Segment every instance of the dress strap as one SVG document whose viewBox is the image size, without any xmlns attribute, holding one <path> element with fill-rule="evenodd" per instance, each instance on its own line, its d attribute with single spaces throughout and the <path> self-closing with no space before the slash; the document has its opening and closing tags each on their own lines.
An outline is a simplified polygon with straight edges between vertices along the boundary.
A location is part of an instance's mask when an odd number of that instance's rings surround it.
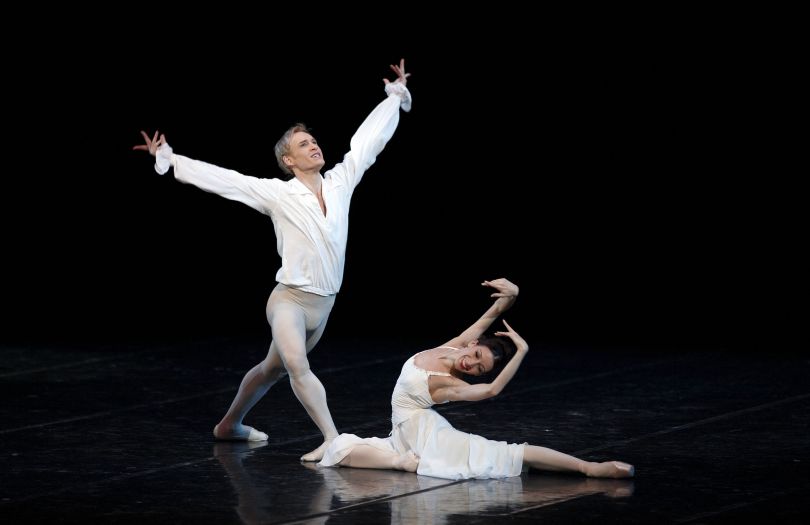
<svg viewBox="0 0 810 525">
<path fill-rule="evenodd" d="M 459 350 L 459 349 L 454 347 L 448 346 L 440 346 L 436 348 L 442 348 L 454 350 Z"/>
<path fill-rule="evenodd" d="M 429 370 L 427 370 L 416 365 L 415 360 L 416 356 L 426 351 L 426 350 L 419 352 L 411 357 L 408 361 L 415 368 L 425 373 L 429 376 L 433 375 L 444 376 L 448 377 L 452 375 L 448 373 Z M 451 347 L 437 347 L 440 348 L 453 348 Z"/>
</svg>

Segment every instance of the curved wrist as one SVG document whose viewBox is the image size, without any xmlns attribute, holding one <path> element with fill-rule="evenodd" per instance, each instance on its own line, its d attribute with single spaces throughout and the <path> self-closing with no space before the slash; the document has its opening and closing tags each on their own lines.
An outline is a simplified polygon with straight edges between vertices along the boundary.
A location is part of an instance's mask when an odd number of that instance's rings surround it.
<svg viewBox="0 0 810 525">
<path fill-rule="evenodd" d="M 396 81 L 385 84 L 385 91 L 389 96 L 394 95 L 398 96 L 400 99 L 400 106 L 403 111 L 408 112 L 411 110 L 412 102 L 412 98 L 410 93 L 406 86 L 400 82 Z"/>
<path fill-rule="evenodd" d="M 157 149 L 155 156 L 155 171 L 161 175 L 165 174 L 173 164 L 172 159 L 172 149 L 166 142 Z"/>
</svg>

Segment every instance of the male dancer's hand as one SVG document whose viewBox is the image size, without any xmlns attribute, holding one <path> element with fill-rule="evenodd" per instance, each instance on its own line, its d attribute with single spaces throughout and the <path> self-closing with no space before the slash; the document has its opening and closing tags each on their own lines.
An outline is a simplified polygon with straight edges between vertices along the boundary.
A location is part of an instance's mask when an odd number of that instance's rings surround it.
<svg viewBox="0 0 810 525">
<path fill-rule="evenodd" d="M 393 82 L 397 83 L 401 83 L 404 87 L 407 83 L 407 77 L 410 76 L 410 73 L 405 73 L 404 57 L 400 62 L 399 66 L 395 65 L 390 65 L 390 68 L 396 73 L 398 78 Z M 383 80 L 385 84 L 389 84 L 391 82 L 385 78 Z"/>
<path fill-rule="evenodd" d="M 148 151 L 152 156 L 156 156 L 157 149 L 162 145 L 166 143 L 165 135 L 162 134 L 158 135 L 159 132 L 156 130 L 151 140 L 144 130 L 140 132 L 143 137 L 145 141 L 145 144 L 133 146 L 132 150 L 139 150 Z"/>
</svg>

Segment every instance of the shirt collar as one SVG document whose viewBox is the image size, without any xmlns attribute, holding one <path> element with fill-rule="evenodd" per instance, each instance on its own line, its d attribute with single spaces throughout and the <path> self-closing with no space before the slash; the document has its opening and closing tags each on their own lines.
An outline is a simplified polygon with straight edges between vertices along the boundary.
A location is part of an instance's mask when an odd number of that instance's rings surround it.
<svg viewBox="0 0 810 525">
<path fill-rule="evenodd" d="M 305 194 L 311 194 L 311 192 L 300 180 L 294 177 L 288 182 L 289 188 L 291 193 L 300 195 Z"/>
</svg>

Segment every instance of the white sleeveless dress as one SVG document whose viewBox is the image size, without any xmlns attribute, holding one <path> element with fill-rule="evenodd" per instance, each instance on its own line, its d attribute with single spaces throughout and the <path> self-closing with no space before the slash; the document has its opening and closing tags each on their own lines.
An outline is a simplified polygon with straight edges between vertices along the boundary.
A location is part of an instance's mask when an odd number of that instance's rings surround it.
<svg viewBox="0 0 810 525">
<path fill-rule="evenodd" d="M 431 407 L 435 404 L 429 393 L 428 380 L 431 375 L 449 376 L 450 374 L 425 370 L 414 365 L 415 354 L 405 362 L 392 395 L 392 431 L 388 438 L 361 438 L 353 434 L 342 434 L 335 439 L 326 452 L 320 464 L 324 466 L 336 466 L 356 445 L 365 444 L 385 451 L 404 454 L 412 450 L 420 459 L 417 474 L 455 480 L 472 478 L 483 479 L 519 476 L 522 470 L 524 444 L 511 444 L 501 441 L 495 441 L 454 429 L 448 421 Z"/>
</svg>

